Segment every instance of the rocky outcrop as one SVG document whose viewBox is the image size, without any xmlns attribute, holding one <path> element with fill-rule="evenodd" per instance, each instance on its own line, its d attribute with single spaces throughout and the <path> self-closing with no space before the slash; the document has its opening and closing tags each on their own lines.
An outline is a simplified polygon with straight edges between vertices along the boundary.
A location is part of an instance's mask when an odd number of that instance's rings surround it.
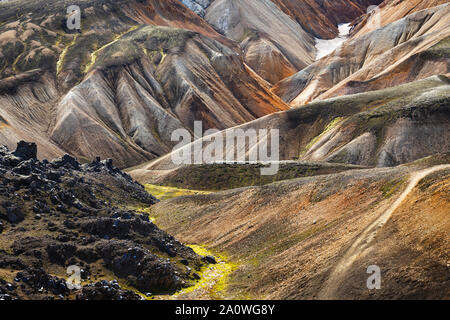
<svg viewBox="0 0 450 320">
<path fill-rule="evenodd" d="M 366 14 L 362 15 L 353 22 L 354 27 L 352 31 L 352 36 L 355 38 L 370 32 L 394 22 L 414 13 L 422 10 L 427 9 L 447 3 L 449 2 L 445 0 L 411 0 L 407 1 L 385 0 L 378 6 Z"/>
<path fill-rule="evenodd" d="M 205 16 L 207 7 L 214 1 L 212 0 L 180 0 L 181 2 L 191 10 L 202 17 L 204 17 Z"/>
<path fill-rule="evenodd" d="M 148 215 L 142 211 L 158 201 L 147 193 L 143 186 L 133 181 L 129 175 L 114 167 L 111 160 L 96 160 L 89 164 L 82 165 L 74 158 L 68 155 L 51 162 L 36 160 L 36 144 L 21 141 L 14 152 L 9 152 L 6 147 L 0 147 L 0 242 L 2 246 L 0 253 L 0 269 L 14 269 L 16 274 L 15 284 L 7 284 L 0 274 L 0 295 L 3 299 L 24 298 L 30 299 L 69 298 L 76 296 L 80 299 L 141 299 L 135 292 L 121 289 L 118 281 L 106 281 L 105 272 L 112 272 L 119 281 L 144 293 L 169 293 L 186 286 L 194 279 L 191 270 L 198 268 L 204 263 L 201 257 L 150 222 Z M 65 280 L 70 276 L 65 273 L 68 266 L 77 266 L 82 269 L 81 276 L 86 285 L 73 292 L 68 288 Z"/>
</svg>

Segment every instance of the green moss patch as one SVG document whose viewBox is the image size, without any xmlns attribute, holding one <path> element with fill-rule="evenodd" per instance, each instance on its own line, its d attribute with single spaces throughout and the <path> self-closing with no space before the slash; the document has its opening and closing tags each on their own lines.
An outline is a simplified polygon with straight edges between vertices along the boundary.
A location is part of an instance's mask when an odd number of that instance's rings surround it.
<svg viewBox="0 0 450 320">
<path fill-rule="evenodd" d="M 161 186 L 149 184 L 146 184 L 145 187 L 146 191 L 155 197 L 160 200 L 165 200 L 182 196 L 186 196 L 204 194 L 208 194 L 211 192 L 193 190 L 176 188 L 174 187 Z"/>
</svg>

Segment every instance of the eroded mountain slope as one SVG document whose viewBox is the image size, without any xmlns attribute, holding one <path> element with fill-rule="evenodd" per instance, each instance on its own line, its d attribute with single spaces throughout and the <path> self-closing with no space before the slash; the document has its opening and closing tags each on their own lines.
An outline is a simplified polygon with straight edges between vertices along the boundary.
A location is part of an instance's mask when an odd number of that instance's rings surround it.
<svg viewBox="0 0 450 320">
<path fill-rule="evenodd" d="M 52 139 L 73 153 L 90 159 L 97 153 L 110 154 L 115 150 L 119 163 L 135 165 L 138 161 L 132 162 L 136 155 L 130 152 L 130 147 L 150 152 L 155 156 L 160 156 L 169 152 L 176 142 L 171 142 L 171 135 L 174 130 L 181 128 L 193 129 L 194 120 L 203 120 L 205 130 L 212 128 L 225 129 L 286 108 L 283 102 L 277 97 L 268 93 L 267 86 L 243 66 L 238 54 L 217 42 L 192 32 L 172 28 L 146 26 L 131 32 L 116 42 L 98 52 L 95 61 L 91 67 L 93 70 L 82 83 L 70 91 L 57 107 L 57 121 L 51 135 Z M 83 126 L 87 126 L 90 130 L 84 130 Z"/>
<path fill-rule="evenodd" d="M 439 6 L 417 12 L 374 31 L 356 38 L 351 38 L 332 54 L 309 66 L 293 76 L 283 80 L 274 86 L 274 92 L 288 102 L 295 106 L 310 102 L 316 99 L 322 99 L 342 95 L 380 89 L 423 78 L 436 74 L 448 74 L 448 39 L 450 32 L 448 25 L 450 18 L 450 4 Z"/>
<path fill-rule="evenodd" d="M 178 128 L 192 129 L 193 120 L 204 120 L 207 127 L 225 128 L 246 122 L 276 111 L 288 109 L 286 104 L 269 91 L 269 85 L 244 64 L 242 55 L 236 45 L 212 29 L 207 23 L 176 0 L 166 2 L 157 0 L 124 2 L 119 0 L 92 3 L 81 0 L 76 3 L 83 11 L 81 32 L 70 33 L 65 29 L 65 12 L 67 3 L 56 1 L 42 7 L 40 1 L 27 2 L 22 9 L 23 15 L 16 19 L 15 12 L 20 2 L 3 4 L 0 44 L 3 57 L 1 71 L 3 78 L 0 82 L 2 117 L 1 135 L 4 142 L 11 147 L 20 139 L 34 140 L 39 144 L 40 156 L 55 157 L 64 151 L 72 153 L 84 161 L 99 155 L 105 157 L 115 154 L 118 166 L 131 166 L 167 153 L 175 145 L 170 140 L 171 131 Z M 168 27 L 146 26 L 142 23 L 163 25 Z M 55 14 L 49 16 L 47 9 Z"/>
<path fill-rule="evenodd" d="M 400 1 L 396 0 L 386 0 L 381 2 L 379 6 L 374 10 L 358 18 L 354 23 L 354 28 L 352 31 L 352 37 L 358 37 L 372 31 L 396 21 L 404 18 L 412 13 L 437 6 L 447 3 L 449 2 L 446 0 L 404 0 Z"/>
<path fill-rule="evenodd" d="M 434 159 L 427 159 L 411 165 L 391 168 L 349 171 L 332 175 L 303 178 L 277 183 L 262 187 L 245 188 L 212 194 L 178 198 L 162 202 L 156 205 L 152 211 L 158 225 L 177 235 L 181 239 L 192 243 L 207 244 L 211 249 L 228 254 L 231 261 L 239 266 L 227 283 L 226 291 L 229 298 L 246 297 L 265 299 L 312 299 L 323 298 L 320 293 L 332 287 L 329 278 L 338 283 L 338 289 L 326 298 L 344 299 L 417 298 L 439 299 L 448 298 L 448 231 L 448 213 L 450 206 L 448 199 L 449 167 L 438 164 L 448 162 L 448 154 Z M 406 196 L 384 225 L 378 229 L 366 243 L 361 254 L 336 278 L 332 277 L 335 269 L 341 266 L 342 259 L 351 247 L 372 224 L 396 203 L 401 195 Z M 371 264 L 381 268 L 382 286 L 380 290 L 367 290 L 367 269 Z M 425 168 L 433 168 L 405 195 L 410 180 Z M 206 298 L 194 295 L 190 298 Z"/>
<path fill-rule="evenodd" d="M 280 9 L 271 0 L 251 1 L 221 0 L 216 0 L 208 7 L 205 19 L 210 24 L 219 32 L 240 43 L 245 55 L 245 61 L 259 74 L 269 82 L 274 83 L 300 70 L 314 61 L 315 54 L 314 39 L 297 23 Z"/>
<path fill-rule="evenodd" d="M 170 176 L 171 172 L 163 172 L 177 168 L 172 159 L 172 155 L 189 150 L 198 150 L 202 144 L 205 151 L 215 139 L 222 140 L 226 150 L 224 154 L 234 155 L 238 145 L 225 142 L 227 133 L 240 128 L 245 135 L 249 130 L 274 129 L 279 130 L 279 150 L 280 160 L 323 161 L 381 167 L 388 166 L 395 166 L 437 153 L 450 151 L 449 131 L 450 127 L 449 110 L 450 82 L 446 76 L 435 76 L 426 79 L 383 90 L 351 95 L 315 102 L 283 112 L 276 113 L 235 128 L 231 128 L 205 138 L 197 140 L 183 148 L 140 167 L 130 173 L 145 183 L 145 176 L 151 175 L 153 170 L 162 170 L 161 174 Z M 239 145 L 239 151 L 248 155 L 245 160 L 249 160 L 248 154 L 267 145 L 265 139 L 260 139 L 256 145 Z M 211 177 L 222 172 L 211 171 Z M 196 163 L 192 154 L 192 163 Z"/>
<path fill-rule="evenodd" d="M 335 38 L 339 35 L 338 24 L 343 23 L 348 23 L 364 14 L 370 5 L 379 5 L 384 0 L 333 0 L 329 1 L 307 0 L 303 1 L 291 0 L 273 0 L 283 11 L 289 15 L 309 33 L 318 38 L 325 39 L 331 39 Z"/>
<path fill-rule="evenodd" d="M 365 13 L 367 6 L 380 3 L 380 0 L 358 0 L 320 1 L 314 0 L 302 1 L 280 0 L 248 1 L 221 0 L 209 1 L 182 0 L 182 3 L 201 16 L 219 32 L 238 42 L 245 53 L 245 61 L 263 78 L 273 84 L 295 73 L 311 63 L 316 57 L 315 38 L 330 39 L 337 37 L 339 33 L 337 26 L 341 23 L 349 22 Z"/>
</svg>

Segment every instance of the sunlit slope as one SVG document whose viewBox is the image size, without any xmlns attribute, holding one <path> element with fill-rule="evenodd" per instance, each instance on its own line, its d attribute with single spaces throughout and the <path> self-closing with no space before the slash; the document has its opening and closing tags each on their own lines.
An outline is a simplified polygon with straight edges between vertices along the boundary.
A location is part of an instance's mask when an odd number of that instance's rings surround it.
<svg viewBox="0 0 450 320">
<path fill-rule="evenodd" d="M 281 81 L 274 86 L 274 92 L 292 105 L 297 106 L 316 100 L 356 93 L 371 91 L 390 87 L 435 75 L 448 73 L 448 39 L 450 32 L 448 25 L 450 18 L 450 4 L 444 4 L 439 6 L 412 13 L 404 18 L 390 23 L 369 33 L 352 37 L 344 43 L 342 47 L 292 76 Z"/>
<path fill-rule="evenodd" d="M 157 204 L 152 212 L 158 219 L 160 225 L 186 242 L 206 244 L 212 249 L 226 252 L 232 259 L 239 262 L 239 269 L 231 275 L 230 285 L 227 291 L 229 296 L 245 291 L 252 297 L 267 299 L 313 299 L 323 297 L 323 292 L 327 292 L 326 298 L 351 299 L 448 298 L 447 286 L 448 260 L 445 254 L 448 249 L 448 220 L 446 216 L 450 208 L 448 199 L 449 169 L 437 169 L 423 178 L 405 195 L 409 182 L 417 172 L 443 162 L 448 164 L 448 155 L 435 162 L 431 159 L 420 162 L 412 166 L 352 171 L 332 175 L 304 178 L 277 183 L 262 187 L 254 187 L 167 201 Z M 392 213 L 389 220 L 373 234 L 368 242 L 364 242 L 363 252 L 342 269 L 342 258 L 372 224 L 396 203 L 401 195 L 405 198 Z M 366 283 L 369 276 L 366 271 L 369 265 L 379 265 L 382 273 L 382 290 L 368 291 Z M 336 269 L 343 270 L 338 276 L 334 277 Z"/>
<path fill-rule="evenodd" d="M 450 151 L 449 128 L 450 87 L 448 78 L 444 76 L 435 76 L 426 79 L 387 89 L 340 97 L 316 102 L 286 111 L 273 114 L 238 127 L 244 131 L 251 129 L 278 129 L 280 136 L 280 160 L 323 161 L 368 166 L 394 166 L 437 153 Z M 145 170 L 170 170 L 178 168 L 172 161 L 172 153 L 142 166 L 135 171 L 136 177 L 146 175 Z M 229 129 L 203 140 L 198 140 L 184 148 L 193 150 L 195 145 L 205 147 L 216 139 L 223 139 L 228 153 L 235 152 L 235 144 L 226 144 L 226 134 L 233 129 Z M 249 152 L 248 144 L 240 152 Z"/>
<path fill-rule="evenodd" d="M 188 10 L 177 0 L 120 1 L 92 2 L 80 0 L 69 4 L 78 6 L 82 9 L 81 30 L 67 30 L 65 13 L 69 2 L 19 1 L 1 4 L 0 47 L 3 58 L 0 62 L 0 105 L 3 125 L 0 129 L 1 140 L 11 147 L 20 139 L 37 141 L 39 148 L 39 156 L 52 158 L 65 152 L 75 155 L 84 161 L 89 161 L 98 156 L 104 158 L 113 157 L 116 164 L 122 167 L 132 166 L 168 153 L 174 145 L 170 138 L 171 132 L 181 127 L 192 131 L 193 120 L 203 120 L 206 128 L 212 127 L 223 129 L 250 121 L 273 112 L 289 109 L 287 105 L 270 91 L 269 84 L 247 66 L 237 45 L 217 32 L 196 14 Z M 23 15 L 15 16 L 18 7 Z"/>
</svg>

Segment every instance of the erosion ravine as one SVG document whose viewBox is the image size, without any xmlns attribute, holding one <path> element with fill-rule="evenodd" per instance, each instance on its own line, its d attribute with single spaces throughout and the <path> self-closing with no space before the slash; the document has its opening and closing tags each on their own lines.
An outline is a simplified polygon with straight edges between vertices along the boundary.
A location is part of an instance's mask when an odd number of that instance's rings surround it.
<svg viewBox="0 0 450 320">
<path fill-rule="evenodd" d="M 204 266 L 197 274 L 196 282 L 191 286 L 181 290 L 171 295 L 163 295 L 150 297 L 154 299 L 184 300 L 189 299 L 227 299 L 226 292 L 227 281 L 231 273 L 237 269 L 237 264 L 229 262 L 227 257 L 223 254 L 213 253 L 204 246 L 196 244 L 188 244 L 187 246 L 193 249 L 196 254 L 205 257 L 214 257 L 215 263 Z M 145 185 L 146 190 L 160 200 L 172 199 L 178 197 L 199 194 L 207 194 L 211 192 L 182 189 L 171 187 L 152 185 Z M 144 210 L 144 212 L 148 212 L 150 220 L 157 225 L 157 219 L 151 216 L 151 210 Z"/>
</svg>

